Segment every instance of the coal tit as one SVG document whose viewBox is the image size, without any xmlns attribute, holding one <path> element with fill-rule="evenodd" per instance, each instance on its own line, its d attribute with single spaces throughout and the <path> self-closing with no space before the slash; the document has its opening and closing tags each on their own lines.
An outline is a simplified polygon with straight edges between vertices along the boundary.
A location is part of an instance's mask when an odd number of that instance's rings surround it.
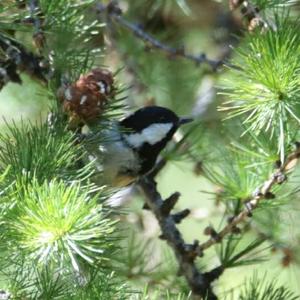
<svg viewBox="0 0 300 300">
<path fill-rule="evenodd" d="M 100 146 L 89 148 L 89 160 L 94 160 L 99 171 L 101 171 L 105 182 L 114 186 L 126 186 L 132 183 L 139 177 L 148 173 L 154 166 L 159 154 L 170 140 L 175 132 L 181 125 L 193 120 L 189 118 L 180 118 L 172 111 L 166 108 L 157 106 L 151 106 L 142 108 L 120 121 L 112 124 L 107 128 L 98 134 L 101 141 Z"/>
</svg>

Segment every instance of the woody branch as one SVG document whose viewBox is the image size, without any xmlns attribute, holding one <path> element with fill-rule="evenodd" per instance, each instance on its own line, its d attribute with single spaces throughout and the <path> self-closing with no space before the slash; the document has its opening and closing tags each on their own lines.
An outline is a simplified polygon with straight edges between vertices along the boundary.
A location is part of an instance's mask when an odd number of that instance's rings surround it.
<svg viewBox="0 0 300 300">
<path fill-rule="evenodd" d="M 257 208 L 261 201 L 267 199 L 271 199 L 275 197 L 271 192 L 272 187 L 277 184 L 281 184 L 287 179 L 286 175 L 289 169 L 289 166 L 300 157 L 300 143 L 296 143 L 296 149 L 288 156 L 283 164 L 273 173 L 271 175 L 253 194 L 253 198 L 245 203 L 245 209 L 235 216 L 231 218 L 230 222 L 221 230 L 218 232 L 213 231 L 214 234 L 205 242 L 199 245 L 200 249 L 203 251 L 207 249 L 217 243 L 221 242 L 225 236 L 231 233 L 237 225 L 241 223 L 247 219 L 247 218 L 252 216 L 252 212 Z"/>
<path fill-rule="evenodd" d="M 179 270 L 178 275 L 184 276 L 188 283 L 196 299 L 204 298 L 208 300 L 216 300 L 217 298 L 212 290 L 211 283 L 221 275 L 223 271 L 222 267 L 217 268 L 207 273 L 202 273 L 197 267 L 195 263 L 196 258 L 203 255 L 200 247 L 199 249 L 199 243 L 196 239 L 193 244 L 186 244 L 179 230 L 177 229 L 176 224 L 180 223 L 189 213 L 190 211 L 186 209 L 178 213 L 172 214 L 171 212 L 179 198 L 180 194 L 177 192 L 173 194 L 165 200 L 163 200 L 159 192 L 157 191 L 156 184 L 152 176 L 148 176 L 143 178 L 139 181 L 139 185 L 145 195 L 145 201 L 148 207 L 153 213 L 158 221 L 160 228 L 162 232 L 161 239 L 165 240 L 172 249 L 179 264 Z"/>
<path fill-rule="evenodd" d="M 98 14 L 106 13 L 106 16 L 114 21 L 121 26 L 133 33 L 136 37 L 140 39 L 145 43 L 148 48 L 156 49 L 160 51 L 165 53 L 169 58 L 181 58 L 186 59 L 192 61 L 198 65 L 207 64 L 215 71 L 220 67 L 229 64 L 221 60 L 214 60 L 207 57 L 205 53 L 198 54 L 198 55 L 187 53 L 184 46 L 179 48 L 175 48 L 165 44 L 160 41 L 148 33 L 143 30 L 139 25 L 132 23 L 126 19 L 122 15 L 122 11 L 114 1 L 111 1 L 108 5 L 98 4 L 96 7 Z"/>
</svg>

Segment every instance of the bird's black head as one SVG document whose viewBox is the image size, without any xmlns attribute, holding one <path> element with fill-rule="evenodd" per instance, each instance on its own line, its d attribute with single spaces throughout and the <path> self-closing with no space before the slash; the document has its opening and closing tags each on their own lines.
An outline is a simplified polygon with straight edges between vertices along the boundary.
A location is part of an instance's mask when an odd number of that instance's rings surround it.
<svg viewBox="0 0 300 300">
<path fill-rule="evenodd" d="M 160 152 L 166 145 L 168 141 L 170 141 L 173 135 L 180 125 L 191 121 L 191 119 L 184 118 L 180 118 L 172 111 L 166 108 L 157 106 L 148 106 L 140 109 L 121 121 L 120 125 L 123 132 L 124 141 L 133 149 L 137 152 L 141 161 L 141 168 L 140 175 L 144 174 L 152 169 Z"/>
<path fill-rule="evenodd" d="M 165 124 L 167 123 L 177 125 L 179 121 L 179 117 L 172 111 L 166 108 L 157 106 L 148 106 L 138 110 L 121 121 L 120 124 L 122 127 L 133 132 L 140 132 L 144 129 L 154 124 Z"/>
</svg>

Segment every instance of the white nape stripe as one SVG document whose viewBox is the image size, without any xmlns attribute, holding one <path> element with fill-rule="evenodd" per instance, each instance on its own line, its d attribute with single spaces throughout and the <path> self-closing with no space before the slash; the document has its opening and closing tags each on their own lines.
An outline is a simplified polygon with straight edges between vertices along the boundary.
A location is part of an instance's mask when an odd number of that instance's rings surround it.
<svg viewBox="0 0 300 300">
<path fill-rule="evenodd" d="M 135 148 L 139 148 L 141 146 L 145 143 L 150 143 L 148 144 L 153 145 L 164 139 L 173 126 L 173 124 L 171 123 L 157 123 L 151 125 L 144 129 L 139 133 L 125 134 L 124 135 L 125 140 L 133 147 Z"/>
</svg>

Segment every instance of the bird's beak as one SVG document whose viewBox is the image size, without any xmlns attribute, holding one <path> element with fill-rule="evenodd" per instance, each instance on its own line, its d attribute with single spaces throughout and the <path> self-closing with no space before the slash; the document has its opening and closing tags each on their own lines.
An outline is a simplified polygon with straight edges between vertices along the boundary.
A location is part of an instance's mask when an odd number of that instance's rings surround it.
<svg viewBox="0 0 300 300">
<path fill-rule="evenodd" d="M 179 119 L 179 125 L 181 125 L 189 123 L 193 121 L 193 118 L 183 117 Z"/>
</svg>

